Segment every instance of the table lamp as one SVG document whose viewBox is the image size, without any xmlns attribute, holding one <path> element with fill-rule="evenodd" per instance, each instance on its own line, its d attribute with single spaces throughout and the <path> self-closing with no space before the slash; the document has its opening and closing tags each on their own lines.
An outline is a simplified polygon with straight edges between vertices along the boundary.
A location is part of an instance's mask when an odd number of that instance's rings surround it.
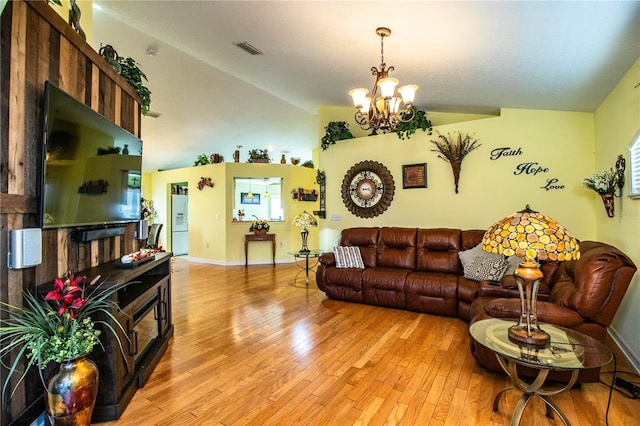
<svg viewBox="0 0 640 426">
<path fill-rule="evenodd" d="M 308 232 L 307 228 L 311 226 L 317 226 L 317 221 L 315 217 L 305 211 L 304 211 L 295 217 L 293 221 L 293 225 L 300 227 L 302 227 L 301 235 L 302 239 L 302 247 L 300 251 L 302 253 L 309 253 L 310 251 L 307 245 Z"/>
<path fill-rule="evenodd" d="M 525 209 L 500 220 L 487 230 L 482 239 L 482 249 L 487 252 L 501 254 L 505 256 L 514 256 L 525 257 L 515 272 L 520 297 L 521 309 L 521 314 L 517 324 L 509 328 L 508 334 L 510 339 L 517 343 L 532 346 L 547 346 L 551 337 L 539 327 L 537 319 L 536 305 L 539 282 L 543 275 L 534 259 L 544 260 L 559 261 L 579 260 L 580 256 L 579 245 L 576 239 L 558 222 L 538 212 L 531 210 L 528 204 Z"/>
</svg>

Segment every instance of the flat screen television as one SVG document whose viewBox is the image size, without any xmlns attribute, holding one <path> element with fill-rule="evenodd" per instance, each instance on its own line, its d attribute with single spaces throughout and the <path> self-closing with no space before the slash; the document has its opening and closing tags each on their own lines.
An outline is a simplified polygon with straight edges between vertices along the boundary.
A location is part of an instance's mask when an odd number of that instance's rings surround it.
<svg viewBox="0 0 640 426">
<path fill-rule="evenodd" d="M 100 226 L 140 221 L 141 205 L 141 174 L 142 144 L 141 140 L 49 82 L 45 82 L 43 132 L 44 142 L 41 205 L 41 224 L 43 228 Z"/>
</svg>

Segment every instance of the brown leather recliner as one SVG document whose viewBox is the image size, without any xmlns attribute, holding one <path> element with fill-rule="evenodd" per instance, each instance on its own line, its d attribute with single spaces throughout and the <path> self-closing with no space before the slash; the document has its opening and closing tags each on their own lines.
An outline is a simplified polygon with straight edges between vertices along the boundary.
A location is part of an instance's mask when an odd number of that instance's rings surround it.
<svg viewBox="0 0 640 426">
<path fill-rule="evenodd" d="M 606 338 L 607 331 L 636 270 L 634 263 L 624 254 L 616 248 L 607 244 L 591 241 L 580 242 L 581 257 L 578 261 L 552 262 L 541 267 L 545 277 L 542 288 L 548 287 L 548 295 L 543 294 L 537 305 L 538 321 L 562 326 L 588 335 L 604 343 Z M 519 318 L 520 306 L 517 291 L 504 283 L 501 287 L 496 288 L 483 283 L 471 305 L 470 319 L 471 323 L 486 318 Z M 502 372 L 494 354 L 490 351 L 472 340 L 471 345 L 472 354 L 479 364 L 492 370 Z M 578 382 L 593 382 L 598 380 L 599 368 L 580 372 Z M 552 377 L 561 381 L 569 377 L 556 374 Z"/>
</svg>

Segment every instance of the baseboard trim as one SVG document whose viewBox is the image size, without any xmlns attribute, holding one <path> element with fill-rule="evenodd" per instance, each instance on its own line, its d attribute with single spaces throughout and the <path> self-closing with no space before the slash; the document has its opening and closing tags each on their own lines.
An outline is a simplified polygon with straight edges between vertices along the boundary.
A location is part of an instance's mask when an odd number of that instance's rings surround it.
<svg viewBox="0 0 640 426">
<path fill-rule="evenodd" d="M 616 331 L 613 327 L 608 327 L 608 333 L 611 338 L 615 343 L 631 365 L 635 370 L 636 374 L 640 374 L 640 360 L 635 355 L 633 351 L 625 342 L 622 338 Z"/>
</svg>

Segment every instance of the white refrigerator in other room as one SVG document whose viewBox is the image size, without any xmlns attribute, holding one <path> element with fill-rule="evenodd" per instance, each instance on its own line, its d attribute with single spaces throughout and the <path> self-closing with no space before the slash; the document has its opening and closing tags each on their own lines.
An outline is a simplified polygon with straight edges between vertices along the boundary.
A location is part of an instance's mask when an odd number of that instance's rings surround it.
<svg viewBox="0 0 640 426">
<path fill-rule="evenodd" d="M 188 196 L 181 194 L 173 194 L 172 197 L 171 207 L 172 227 L 172 251 L 174 255 L 184 255 L 188 254 Z"/>
</svg>

